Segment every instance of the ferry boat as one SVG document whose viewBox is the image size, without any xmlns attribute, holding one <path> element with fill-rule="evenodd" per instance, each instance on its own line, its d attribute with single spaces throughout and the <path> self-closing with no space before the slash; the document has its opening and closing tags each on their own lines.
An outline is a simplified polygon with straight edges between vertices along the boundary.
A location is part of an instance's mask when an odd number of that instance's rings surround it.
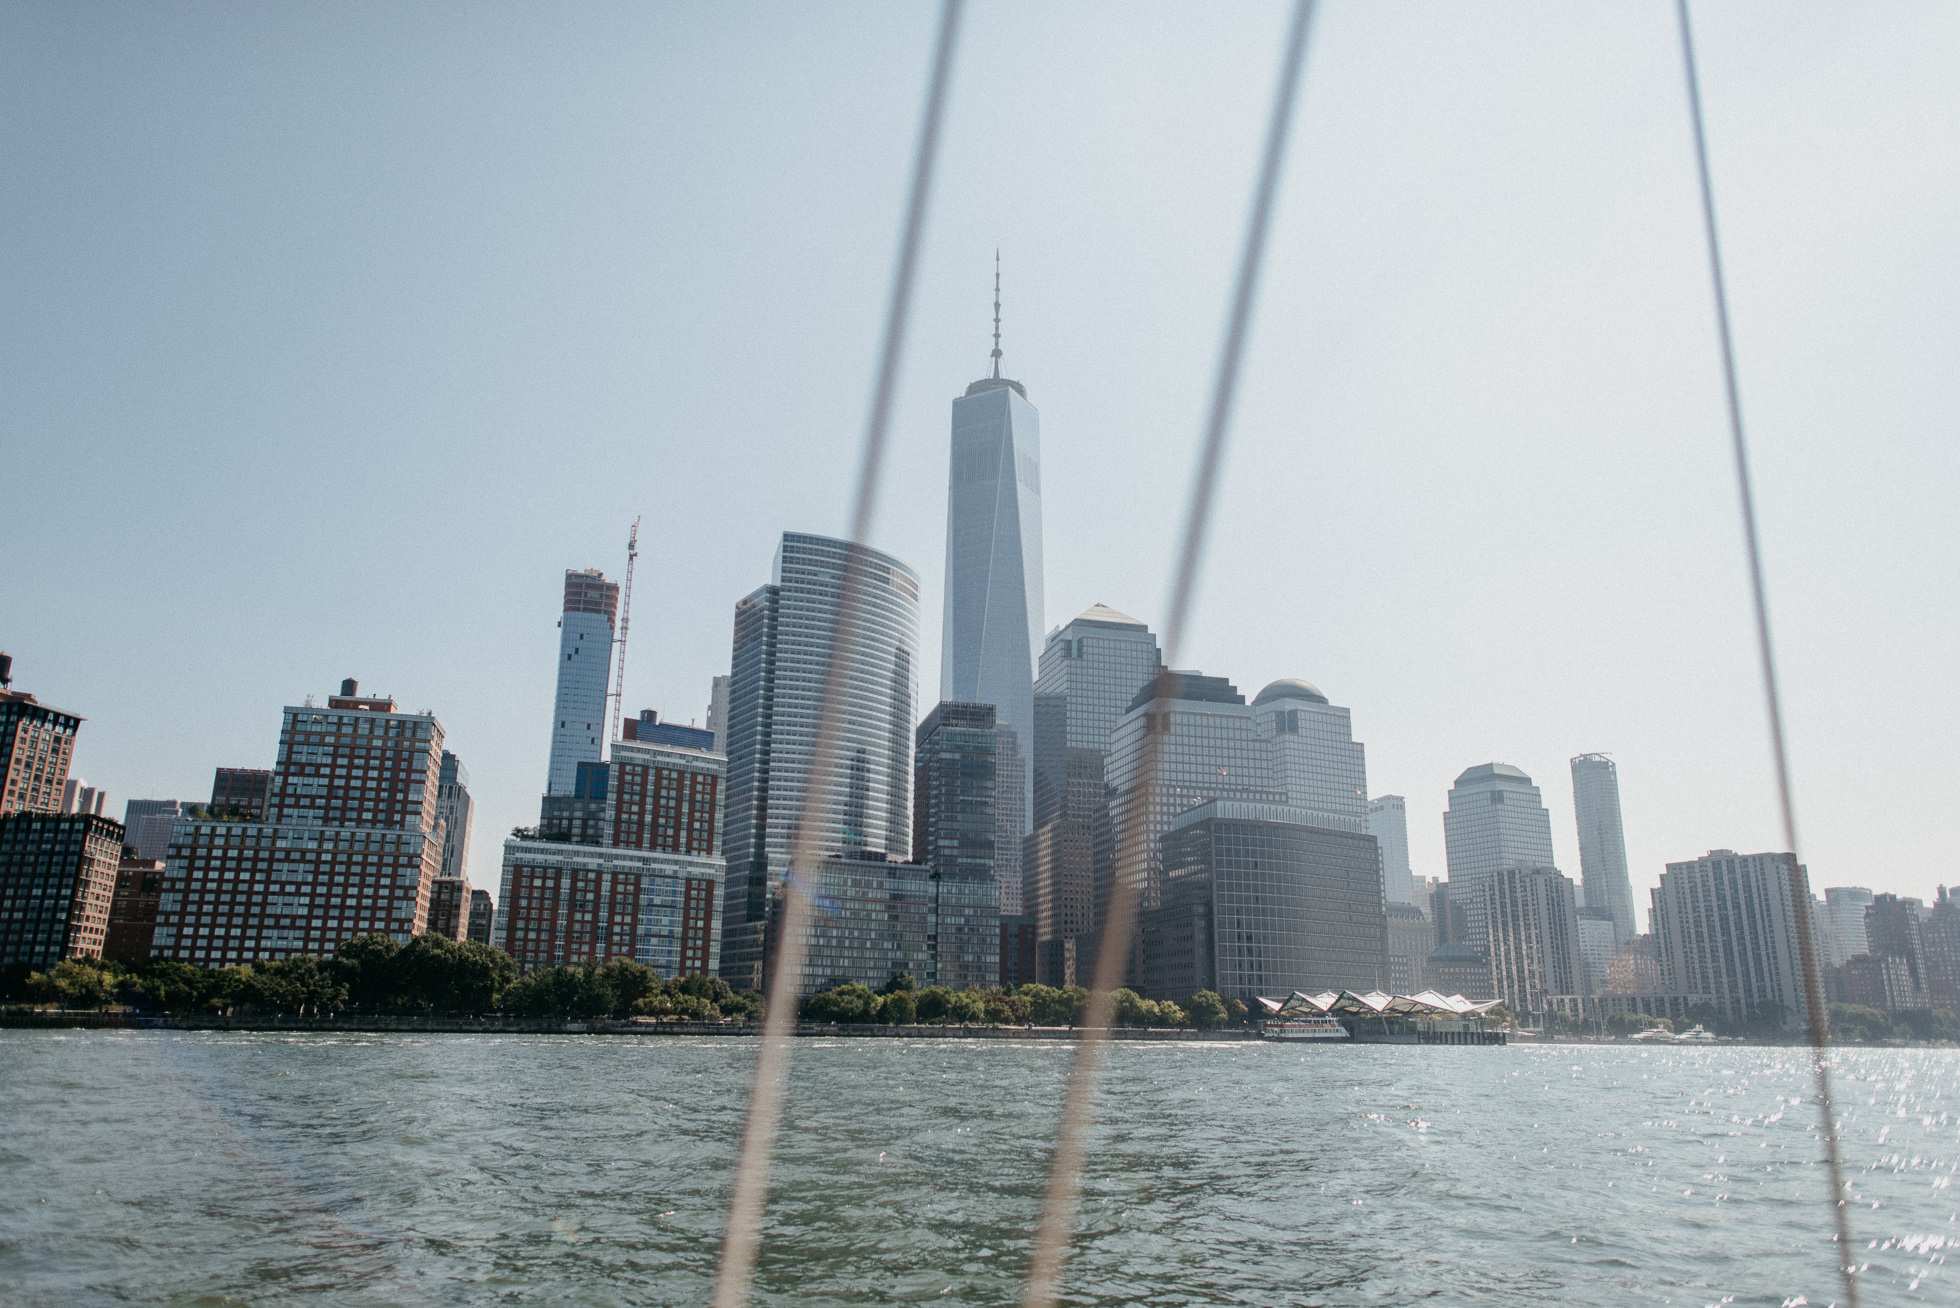
<svg viewBox="0 0 1960 1308">
<path fill-rule="evenodd" d="M 1349 1038 L 1349 1031 L 1333 1016 L 1290 1016 L 1283 1019 L 1267 1019 L 1262 1026 L 1263 1038 L 1269 1040 L 1336 1040 Z"/>
</svg>

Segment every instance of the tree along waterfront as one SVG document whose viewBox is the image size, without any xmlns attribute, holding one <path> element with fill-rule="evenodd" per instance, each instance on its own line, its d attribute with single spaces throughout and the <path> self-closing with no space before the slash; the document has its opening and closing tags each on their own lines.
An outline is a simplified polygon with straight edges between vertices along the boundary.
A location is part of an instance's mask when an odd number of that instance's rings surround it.
<svg viewBox="0 0 1960 1308">
<path fill-rule="evenodd" d="M 641 964 L 618 958 L 604 965 L 560 966 L 518 977 L 515 962 L 500 949 L 430 933 L 405 944 L 377 933 L 345 941 L 331 958 L 306 955 L 216 969 L 161 958 L 134 966 L 91 959 L 65 960 L 46 973 L 13 969 L 0 979 L 0 1002 L 92 1009 L 116 1006 L 180 1016 L 193 1013 L 286 1015 L 316 1018 L 344 1014 L 400 1015 L 501 1014 L 539 1018 L 660 1017 L 700 1020 L 759 1019 L 763 1000 L 754 992 L 736 992 L 720 979 L 700 975 L 668 978 Z"/>
<path fill-rule="evenodd" d="M 936 984 L 919 990 L 910 974 L 902 974 L 877 991 L 856 983 L 838 986 L 803 1000 L 801 1016 L 804 1021 L 886 1025 L 935 1024 L 1075 1026 L 1090 994 L 1081 987 L 1056 988 L 1033 983 L 1011 988 L 982 989 L 974 986 L 958 990 Z M 1121 1026 L 1213 1028 L 1244 1025 L 1249 1015 L 1246 1005 L 1209 991 L 1198 991 L 1182 1003 L 1148 1000 L 1126 988 L 1113 992 L 1116 1021 Z"/>
</svg>

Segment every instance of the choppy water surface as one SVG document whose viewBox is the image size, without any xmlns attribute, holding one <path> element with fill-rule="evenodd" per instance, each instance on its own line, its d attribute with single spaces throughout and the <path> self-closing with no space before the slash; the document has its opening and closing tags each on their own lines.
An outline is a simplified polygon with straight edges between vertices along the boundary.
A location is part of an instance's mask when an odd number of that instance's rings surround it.
<svg viewBox="0 0 1960 1308">
<path fill-rule="evenodd" d="M 320 1036 L 0 1031 L 0 1300 L 12 1304 L 698 1304 L 706 1299 L 754 1045 L 741 1039 Z M 1071 1302 L 1096 1304 L 1829 1303 L 1835 1298 L 1829 1214 L 1803 1052 L 1744 1048 L 1445 1048 L 1123 1044 L 1116 1047 L 1069 1285 Z M 1014 1303 L 1072 1046 L 1053 1042 L 800 1040 L 757 1297 L 776 1304 Z M 1872 1051 L 1838 1055 L 1854 1226 L 1867 1304 L 1960 1302 L 1946 1257 L 1960 1237 L 1952 1180 L 1960 1154 L 1960 1052 Z"/>
</svg>

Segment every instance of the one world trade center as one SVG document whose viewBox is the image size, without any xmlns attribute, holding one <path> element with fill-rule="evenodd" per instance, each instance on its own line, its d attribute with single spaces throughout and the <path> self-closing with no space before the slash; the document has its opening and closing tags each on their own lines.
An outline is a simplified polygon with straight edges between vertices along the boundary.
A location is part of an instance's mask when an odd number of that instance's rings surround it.
<svg viewBox="0 0 1960 1308">
<path fill-rule="evenodd" d="M 996 840 L 996 867 L 1002 884 L 1003 912 L 1020 901 L 1018 837 L 1027 831 L 1031 808 L 1031 775 L 1025 764 L 1033 742 L 1033 667 L 1042 636 L 1043 594 L 1039 421 L 1021 383 L 1000 376 L 999 277 L 997 268 L 992 376 L 973 383 L 952 405 L 945 600 L 940 697 L 944 700 L 994 705 L 997 722 L 1013 730 L 1015 757 L 998 756 L 1019 780 L 1019 804 L 1006 804 L 1013 792 L 1004 784 L 997 800 L 1001 810 Z"/>
</svg>

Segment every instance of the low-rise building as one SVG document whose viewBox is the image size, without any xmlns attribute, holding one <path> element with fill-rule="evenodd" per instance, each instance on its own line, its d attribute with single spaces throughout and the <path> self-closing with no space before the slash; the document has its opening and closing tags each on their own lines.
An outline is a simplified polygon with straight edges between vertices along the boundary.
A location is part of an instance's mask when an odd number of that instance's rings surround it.
<svg viewBox="0 0 1960 1308">
<path fill-rule="evenodd" d="M 1570 1020 L 1583 1021 L 1647 1016 L 1678 1021 L 1691 1020 L 1691 1013 L 1713 1007 L 1716 999 L 1711 995 L 1653 993 L 1647 994 L 1626 994 L 1605 993 L 1597 995 L 1561 995 L 1547 997 L 1550 1010 Z"/>
<path fill-rule="evenodd" d="M 0 815 L 0 968 L 23 967 L 43 972 L 65 959 L 102 956 L 109 926 L 124 832 L 121 823 L 95 815 L 30 811 Z"/>
<path fill-rule="evenodd" d="M 1449 942 L 1432 951 L 1422 965 L 1427 989 L 1446 995 L 1461 995 L 1475 1002 L 1497 998 L 1491 965 L 1482 955 L 1463 942 Z"/>
</svg>

